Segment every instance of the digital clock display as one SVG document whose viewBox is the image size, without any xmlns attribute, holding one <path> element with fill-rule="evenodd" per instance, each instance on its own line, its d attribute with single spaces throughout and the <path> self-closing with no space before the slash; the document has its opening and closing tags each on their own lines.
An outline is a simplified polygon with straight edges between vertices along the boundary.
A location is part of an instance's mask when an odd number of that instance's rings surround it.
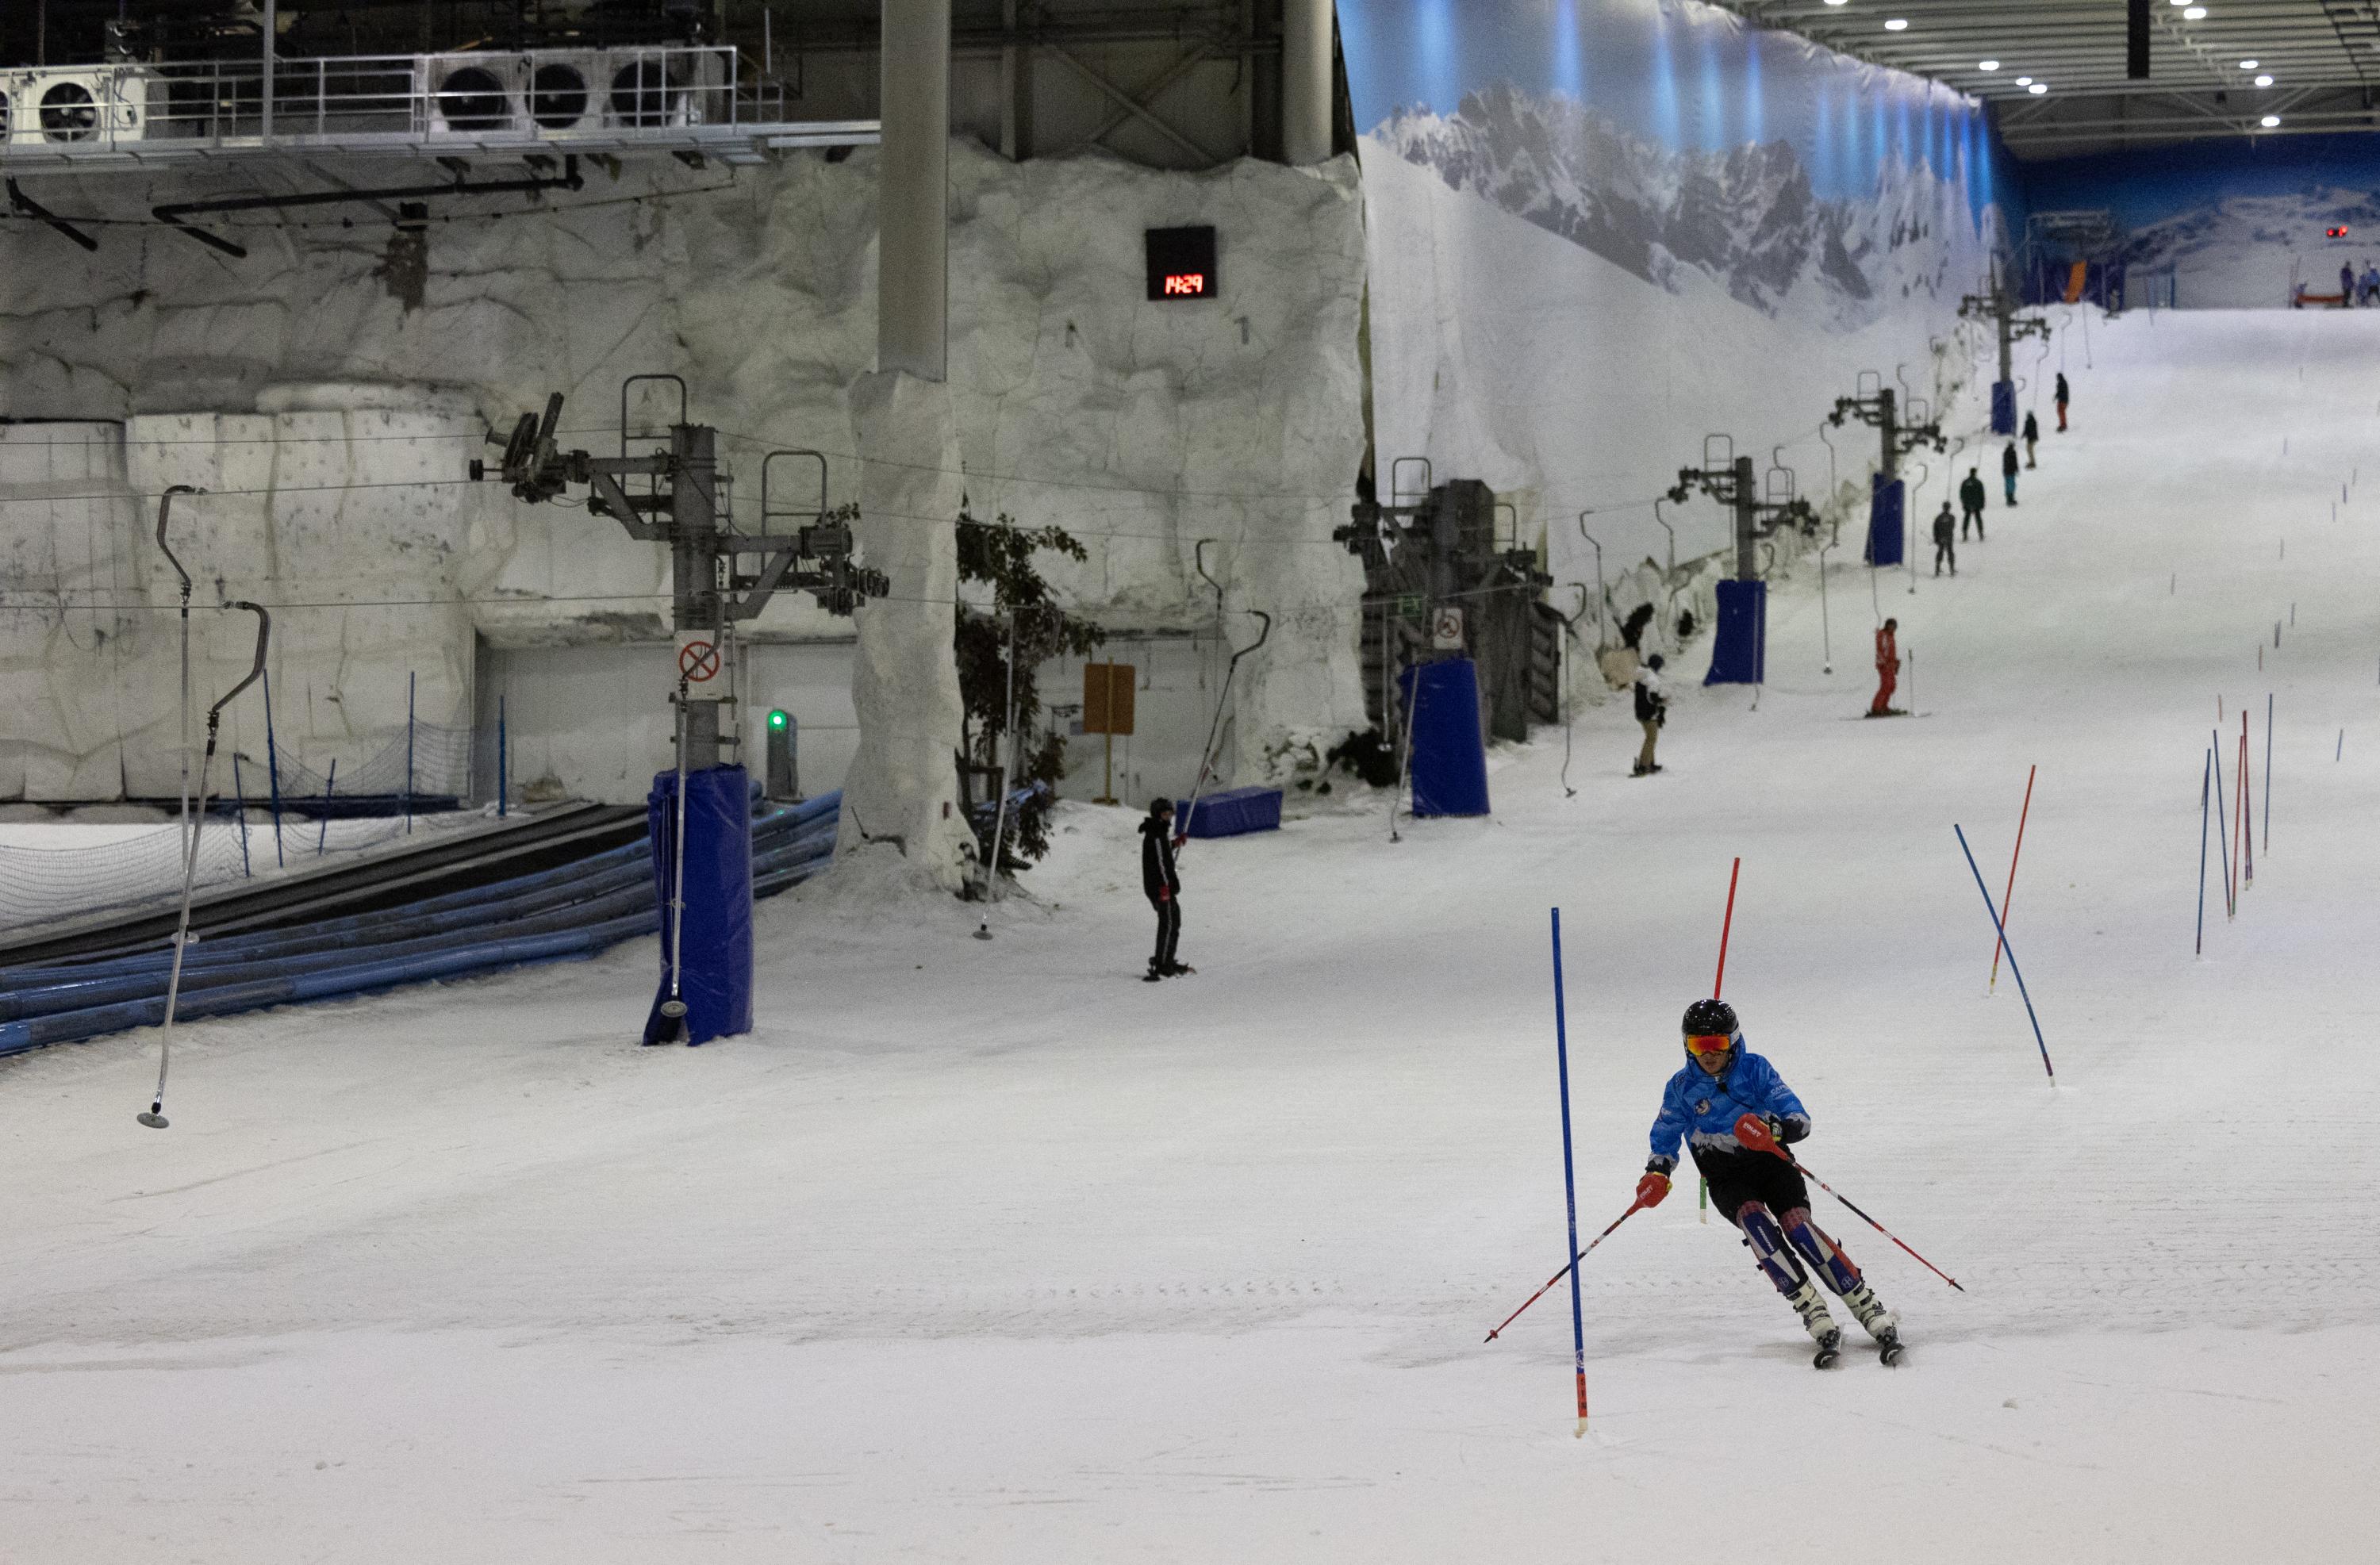
<svg viewBox="0 0 2380 1565">
<path fill-rule="evenodd" d="M 1153 301 L 1172 301 L 1213 297 L 1219 294 L 1216 229 L 1210 225 L 1147 230 L 1146 238 L 1148 297 Z"/>
</svg>

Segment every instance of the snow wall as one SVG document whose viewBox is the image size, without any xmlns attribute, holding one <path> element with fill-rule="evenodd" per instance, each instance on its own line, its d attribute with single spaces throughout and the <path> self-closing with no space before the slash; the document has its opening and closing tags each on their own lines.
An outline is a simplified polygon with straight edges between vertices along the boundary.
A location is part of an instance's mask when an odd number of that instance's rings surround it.
<svg viewBox="0 0 2380 1565">
<path fill-rule="evenodd" d="M 1781 457 L 1805 496 L 1865 485 L 1877 442 L 1863 426 L 1816 434 L 1825 414 L 1869 370 L 1942 407 L 1974 359 L 1957 304 L 1985 280 L 2017 187 L 1978 103 L 1938 85 L 1846 58 L 1707 6 L 1671 0 L 1466 0 L 1458 29 L 1441 0 L 1340 0 L 1369 213 L 1372 412 L 1383 493 L 1397 457 L 1428 456 L 1435 478 L 1478 477 L 1517 505 L 1525 540 L 1542 540 L 1559 581 L 1594 583 L 1597 564 L 1579 521 L 1602 543 L 1606 583 L 1633 571 L 1637 601 L 1665 575 L 1671 544 L 1651 504 L 1686 466 L 1701 466 L 1706 433 L 1725 434 L 1763 470 Z M 1729 522 L 1711 501 L 1664 509 L 1680 565 L 1728 545 Z"/>
<path fill-rule="evenodd" d="M 443 204 L 421 247 L 367 208 L 225 220 L 250 256 L 234 261 L 145 221 L 155 202 L 392 181 L 408 166 L 314 160 L 317 167 L 29 181 L 46 207 L 91 221 L 96 255 L 25 219 L 0 219 L 0 798 L 168 797 L 176 790 L 175 578 L 154 545 L 156 494 L 177 482 L 211 491 L 176 502 L 172 539 L 197 580 L 198 687 L 221 691 L 244 670 L 250 623 L 211 607 L 225 594 L 274 605 L 273 720 L 282 749 L 346 780 L 404 734 L 408 675 L 419 721 L 489 746 L 499 679 L 509 687 L 513 787 L 635 803 L 670 755 L 667 557 L 576 506 L 526 506 L 464 476 L 486 432 L 564 391 L 563 445 L 618 451 L 624 376 L 667 370 L 687 378 L 692 419 L 718 426 L 737 522 L 758 524 L 762 454 L 789 446 L 826 452 L 830 504 L 862 498 L 852 391 L 874 366 L 874 152 L 736 170 L 631 163 L 535 210 L 520 198 Z M 1302 171 L 1245 160 L 1199 176 L 1153 172 L 1097 154 L 1011 164 L 962 140 L 953 145 L 951 394 L 962 491 L 977 516 L 1066 527 L 1089 552 L 1049 572 L 1068 602 L 1121 630 L 1177 638 L 1209 691 L 1253 605 L 1276 616 L 1271 645 L 1240 670 L 1228 757 L 1242 782 L 1294 763 L 1364 721 L 1354 646 L 1361 570 L 1328 537 L 1345 512 L 1361 459 L 1363 214 L 1353 161 Z M 774 701 L 852 756 L 854 626 L 786 592 L 754 627 L 753 716 Z M 1220 229 L 1221 296 L 1185 304 L 1146 300 L 1142 231 L 1199 223 Z M 1211 707 L 1184 700 L 1183 759 L 1145 786 L 1187 789 Z M 262 705 L 246 696 L 226 715 L 225 746 L 262 757 Z M 657 431 L 676 414 L 674 390 L 644 386 L 627 408 L 632 429 Z M 771 506 L 813 506 L 816 469 L 778 463 Z M 451 759 L 452 788 L 493 778 L 485 755 Z M 803 782 L 813 794 L 839 781 L 806 753 Z M 1226 611 L 1193 566 L 1201 538 Z M 949 527 L 940 515 L 878 518 L 895 527 Z"/>
<path fill-rule="evenodd" d="M 2286 308 L 2300 280 L 2313 293 L 2336 294 L 2342 264 L 2358 273 L 2380 262 L 2380 134 L 2339 134 L 2192 142 L 2183 157 L 2168 147 L 2049 161 L 2026 167 L 2028 198 L 2038 210 L 2106 210 L 2125 237 L 2112 259 L 2125 266 L 2127 297 L 2136 306 L 2150 299 L 2177 308 Z"/>
</svg>

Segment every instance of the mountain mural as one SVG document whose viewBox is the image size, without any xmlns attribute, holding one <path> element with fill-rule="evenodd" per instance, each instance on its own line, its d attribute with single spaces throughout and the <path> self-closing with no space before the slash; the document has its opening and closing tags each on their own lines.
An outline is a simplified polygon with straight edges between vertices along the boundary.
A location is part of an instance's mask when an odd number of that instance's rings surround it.
<svg viewBox="0 0 2380 1565">
<path fill-rule="evenodd" d="M 2286 303 L 2300 280 L 2316 293 L 2337 292 L 2338 268 L 2345 263 L 2359 274 L 2380 258 L 2380 193 L 2318 187 L 2294 195 L 2235 197 L 2199 206 L 2131 231 L 2118 258 L 2135 273 L 2170 272 L 2176 281 L 2171 301 L 2184 308 L 2277 308 Z M 2332 226 L 2347 230 L 2339 238 L 2327 237 Z"/>
<path fill-rule="evenodd" d="M 1392 113 L 1372 134 L 1407 162 L 1432 169 L 1453 189 L 1468 191 L 1663 288 L 1678 292 L 1687 270 L 1710 277 L 1739 301 L 1766 314 L 1814 317 L 1834 329 L 1857 329 L 1915 293 L 1956 298 L 1987 253 L 1961 191 L 1924 164 L 1888 164 L 1868 200 L 1822 200 L 1796 148 L 1787 141 L 1749 142 L 1722 152 L 1678 152 L 1634 136 L 1586 104 L 1560 94 L 1536 94 L 1501 84 L 1466 94 L 1451 117 L 1420 110 Z"/>
</svg>

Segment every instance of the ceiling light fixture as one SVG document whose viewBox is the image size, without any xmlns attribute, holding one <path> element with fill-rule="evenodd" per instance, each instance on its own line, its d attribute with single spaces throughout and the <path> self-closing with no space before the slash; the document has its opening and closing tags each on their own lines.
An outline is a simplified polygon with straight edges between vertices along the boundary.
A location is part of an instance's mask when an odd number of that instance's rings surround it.
<svg viewBox="0 0 2380 1565">
<path fill-rule="evenodd" d="M 1885 21 L 1883 25 L 1886 30 L 1895 32 L 1905 30 L 1909 25 L 1908 21 L 1903 18 L 1892 18 Z"/>
<path fill-rule="evenodd" d="M 2047 93 L 2049 89 L 2046 83 L 2034 82 L 2027 89 L 2032 95 L 2042 95 Z"/>
<path fill-rule="evenodd" d="M 1978 68 L 1984 72 L 1994 72 L 1998 70 L 2001 63 L 1996 59 L 1988 59 L 1979 62 Z"/>
<path fill-rule="evenodd" d="M 2029 76 L 2021 76 L 2015 79 L 2015 84 L 2021 87 L 2029 87 L 2033 82 L 2034 79 Z"/>
<path fill-rule="evenodd" d="M 2184 20 L 2192 21 L 2204 19 L 2207 15 L 2206 7 L 2200 6 L 2191 6 L 2182 12 Z"/>
<path fill-rule="evenodd" d="M 2259 88 L 2270 88 L 2274 83 L 2274 78 L 2268 74 L 2260 74 L 2254 78 L 2254 85 Z"/>
<path fill-rule="evenodd" d="M 2252 71 L 2258 68 L 2260 62 L 2256 59 L 2252 58 L 2240 61 L 2240 69 Z"/>
<path fill-rule="evenodd" d="M 2280 116 L 2274 115 L 2265 115 L 2260 122 L 2264 128 L 2277 128 L 2282 123 Z"/>
</svg>

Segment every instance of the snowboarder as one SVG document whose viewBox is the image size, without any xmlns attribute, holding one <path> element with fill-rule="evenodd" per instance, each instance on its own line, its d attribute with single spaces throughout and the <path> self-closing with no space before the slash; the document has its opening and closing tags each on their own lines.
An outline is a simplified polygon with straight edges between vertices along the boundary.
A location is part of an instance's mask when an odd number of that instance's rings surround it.
<svg viewBox="0 0 2380 1565">
<path fill-rule="evenodd" d="M 2066 375 L 2061 371 L 2056 375 L 2054 399 L 2058 418 L 2058 432 L 2068 432 L 2068 406 L 2070 399 L 2070 390 Z"/>
<path fill-rule="evenodd" d="M 1181 885 L 1175 854 L 1183 839 L 1172 831 L 1173 801 L 1161 797 L 1152 801 L 1148 817 L 1141 824 L 1144 891 L 1158 916 L 1155 948 L 1145 980 L 1150 982 L 1195 971 L 1175 960 L 1181 926 L 1180 895 Z"/>
<path fill-rule="evenodd" d="M 2005 503 L 2011 507 L 2017 504 L 2017 480 L 2020 466 L 2014 443 L 2010 442 L 2004 446 L 2001 467 L 2004 481 Z"/>
<path fill-rule="evenodd" d="M 1936 549 L 1934 576 L 1940 576 L 1945 562 L 1949 563 L 1951 574 L 1955 578 L 1956 571 L 1954 542 L 1956 523 L 1949 502 L 1946 499 L 1932 522 L 1932 535 Z"/>
<path fill-rule="evenodd" d="M 1658 734 L 1666 720 L 1667 702 L 1661 688 L 1659 671 L 1666 665 L 1662 654 L 1655 653 L 1649 656 L 1636 676 L 1633 685 L 1633 703 L 1635 715 L 1645 736 L 1631 776 L 1639 777 L 1662 770 L 1655 758 Z"/>
<path fill-rule="evenodd" d="M 2025 467 L 2029 469 L 2037 467 L 2036 448 L 2040 432 L 2036 416 L 2033 411 L 2027 411 L 2021 434 L 2025 446 Z"/>
<path fill-rule="evenodd" d="M 1901 1350 L 1896 1317 L 1880 1303 L 1847 1254 L 1811 1220 L 1808 1192 L 1801 1174 L 1784 1156 L 1749 1146 L 1738 1134 L 1739 1121 L 1762 1122 L 1778 1144 L 1800 1142 L 1812 1133 L 1811 1116 L 1767 1060 L 1747 1049 L 1733 1009 L 1716 998 L 1690 1004 L 1682 1022 L 1687 1062 L 1669 1081 L 1650 1136 L 1651 1156 L 1637 1187 L 1638 1201 L 1649 1208 L 1667 1195 L 1682 1139 L 1708 1184 L 1712 1204 L 1741 1231 L 1759 1268 L 1796 1311 L 1817 1348 L 1814 1363 L 1822 1369 L 1836 1362 L 1843 1336 L 1802 1262 L 1840 1296 L 1877 1345 L 1885 1364 L 1897 1362 Z"/>
<path fill-rule="evenodd" d="M 1961 540 L 1965 538 L 1969 525 L 1973 526 L 1978 537 L 1982 537 L 1987 491 L 1979 476 L 1979 468 L 1971 467 L 1969 475 L 1961 483 L 1959 493 L 1963 515 L 1960 530 Z"/>
<path fill-rule="evenodd" d="M 1896 710 L 1890 707 L 1889 702 L 1897 685 L 1897 673 L 1900 661 L 1897 649 L 1897 618 L 1888 618 L 1876 635 L 1876 665 L 1879 679 L 1879 685 L 1867 716 L 1873 717 L 1896 715 Z"/>
</svg>

